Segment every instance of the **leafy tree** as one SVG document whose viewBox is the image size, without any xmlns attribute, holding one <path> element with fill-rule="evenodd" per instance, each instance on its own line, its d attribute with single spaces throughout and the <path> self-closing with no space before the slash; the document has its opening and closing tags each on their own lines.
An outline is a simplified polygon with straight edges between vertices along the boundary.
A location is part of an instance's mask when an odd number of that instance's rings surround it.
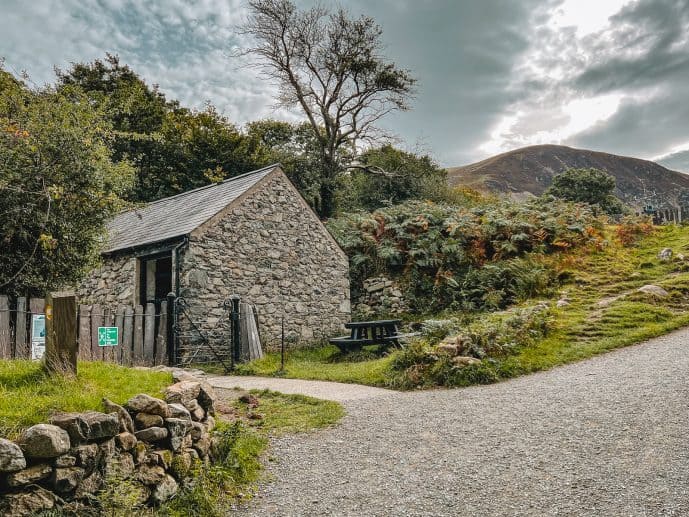
<svg viewBox="0 0 689 517">
<path fill-rule="evenodd" d="M 406 110 L 416 81 L 408 71 L 401 69 L 383 57 L 382 29 L 369 17 L 352 18 L 343 8 L 332 12 L 320 6 L 300 11 L 291 0 L 248 0 L 250 16 L 243 28 L 244 34 L 254 38 L 254 46 L 246 49 L 245 53 L 259 58 L 258 66 L 265 76 L 274 81 L 280 88 L 279 105 L 300 109 L 306 117 L 315 138 L 322 166 L 320 170 L 319 214 L 323 217 L 331 217 L 335 208 L 335 195 L 339 180 L 348 163 L 343 161 L 344 149 L 354 150 L 361 142 L 370 141 L 380 135 L 376 125 L 385 115 L 395 110 Z"/>
<path fill-rule="evenodd" d="M 114 161 L 130 161 L 136 169 L 136 182 L 125 196 L 132 201 L 149 201 L 172 195 L 257 168 L 262 164 L 253 159 L 258 153 L 240 131 L 209 104 L 203 110 L 195 111 L 180 107 L 177 101 L 168 100 L 156 85 L 149 86 L 127 65 L 121 64 L 118 57 L 108 54 L 104 61 L 96 60 L 91 63 L 76 63 L 66 72 L 58 71 L 59 88 L 80 88 L 94 104 L 100 107 L 115 130 L 111 145 Z"/>
<path fill-rule="evenodd" d="M 367 169 L 376 168 L 389 173 L 384 175 L 376 175 L 353 168 L 348 180 L 348 188 L 342 189 L 342 207 L 346 210 L 362 208 L 366 210 L 373 210 L 388 205 L 393 205 L 410 199 L 431 200 L 436 201 L 445 200 L 448 192 L 446 171 L 438 166 L 429 155 L 418 155 L 397 149 L 390 145 L 385 145 L 379 148 L 366 151 L 360 158 Z"/>
<path fill-rule="evenodd" d="M 32 90 L 6 72 L 0 70 L 0 243 L 0 290 L 13 293 L 39 292 L 74 283 L 96 260 L 106 221 L 122 204 L 119 197 L 129 186 L 133 178 L 133 170 L 127 162 L 112 163 L 110 147 L 113 136 L 110 126 L 103 116 L 77 88 L 65 87 L 57 91 L 51 88 Z"/>
<path fill-rule="evenodd" d="M 614 177 L 607 173 L 597 169 L 592 168 L 588 169 L 569 169 L 554 177 L 551 185 L 544 194 L 565 200 L 585 203 L 599 207 L 602 211 L 610 215 L 618 215 L 624 213 L 624 204 L 612 194 L 616 185 Z"/>
</svg>

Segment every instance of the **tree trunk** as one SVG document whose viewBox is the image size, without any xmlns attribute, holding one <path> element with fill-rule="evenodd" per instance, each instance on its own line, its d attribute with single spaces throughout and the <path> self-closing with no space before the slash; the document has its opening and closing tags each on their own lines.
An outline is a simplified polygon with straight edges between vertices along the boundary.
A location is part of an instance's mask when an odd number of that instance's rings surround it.
<svg viewBox="0 0 689 517">
<path fill-rule="evenodd" d="M 321 183 L 320 188 L 320 192 L 319 215 L 321 219 L 327 219 L 333 216 L 335 209 L 335 192 L 334 181 L 325 178 Z"/>
</svg>

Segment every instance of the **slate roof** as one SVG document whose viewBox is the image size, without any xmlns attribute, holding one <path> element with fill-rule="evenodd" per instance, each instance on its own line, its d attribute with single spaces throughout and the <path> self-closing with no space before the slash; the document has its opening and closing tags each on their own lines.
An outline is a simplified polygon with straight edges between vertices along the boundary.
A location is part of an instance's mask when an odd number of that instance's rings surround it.
<svg viewBox="0 0 689 517">
<path fill-rule="evenodd" d="M 109 238 L 103 253 L 110 253 L 120 250 L 148 245 L 174 238 L 185 236 L 219 212 L 279 166 L 272 165 L 267 167 L 231 178 L 220 183 L 210 185 L 150 203 L 145 206 L 121 213 L 114 218 L 108 226 Z"/>
</svg>

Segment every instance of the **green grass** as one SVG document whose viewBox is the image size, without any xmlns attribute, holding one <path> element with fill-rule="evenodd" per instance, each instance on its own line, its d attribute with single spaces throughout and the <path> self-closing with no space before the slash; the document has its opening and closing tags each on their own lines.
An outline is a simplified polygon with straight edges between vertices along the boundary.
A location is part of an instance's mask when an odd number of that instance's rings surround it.
<svg viewBox="0 0 689 517">
<path fill-rule="evenodd" d="M 381 356 L 375 352 L 375 347 L 365 347 L 363 351 L 357 354 L 343 354 L 333 345 L 287 351 L 286 362 L 284 371 L 280 371 L 280 353 L 267 353 L 263 358 L 244 365 L 239 365 L 237 373 L 247 375 L 272 376 L 362 384 L 374 386 L 385 386 L 387 381 L 391 361 L 394 354 Z"/>
<path fill-rule="evenodd" d="M 260 403 L 256 411 L 262 415 L 264 419 L 252 421 L 256 428 L 271 435 L 279 435 L 309 431 L 314 429 L 326 427 L 334 424 L 340 420 L 344 414 L 343 407 L 338 403 L 296 394 L 284 394 L 267 390 L 251 390 L 259 399 Z M 237 401 L 234 406 L 244 415 L 248 411 L 247 404 Z"/>
<path fill-rule="evenodd" d="M 579 251 L 554 257 L 547 257 L 543 260 L 558 271 L 563 281 L 557 292 L 566 291 L 571 305 L 554 311 L 552 330 L 534 345 L 521 348 L 513 355 L 504 358 L 484 360 L 480 365 L 468 367 L 448 377 L 448 382 L 455 386 L 494 382 L 580 360 L 617 348 L 637 343 L 666 333 L 689 324 L 689 261 L 662 262 L 656 257 L 660 249 L 668 247 L 689 257 L 689 226 L 664 226 L 656 228 L 653 234 L 644 236 L 637 244 L 626 248 L 616 243 L 613 227 L 608 229 L 608 246 L 599 251 Z M 288 352 L 285 370 L 280 372 L 280 354 L 270 353 L 262 359 L 240 367 L 239 373 L 255 375 L 322 380 L 390 387 L 409 386 L 399 382 L 399 372 L 392 371 L 392 364 L 398 352 L 381 357 L 368 353 L 345 357 L 332 345 Z M 644 284 L 657 284 L 671 293 L 668 298 L 658 300 L 635 292 Z M 602 308 L 598 303 L 606 299 L 613 299 Z M 481 319 L 480 314 L 463 315 Z M 534 304 L 534 300 L 527 300 L 524 305 Z"/>
<path fill-rule="evenodd" d="M 77 377 L 50 376 L 46 374 L 39 362 L 24 360 L 0 360 L 0 436 L 15 438 L 26 427 L 47 421 L 52 412 L 66 411 L 102 410 L 102 398 L 107 397 L 117 403 L 123 403 L 137 393 L 145 393 L 155 396 L 161 396 L 163 388 L 173 382 L 170 373 L 131 369 L 107 363 L 91 362 L 79 362 Z"/>
</svg>

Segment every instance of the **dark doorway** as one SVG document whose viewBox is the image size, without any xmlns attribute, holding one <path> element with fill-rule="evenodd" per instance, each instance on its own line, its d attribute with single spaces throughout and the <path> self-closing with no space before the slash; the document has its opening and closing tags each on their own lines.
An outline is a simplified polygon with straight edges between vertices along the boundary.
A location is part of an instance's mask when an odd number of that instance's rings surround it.
<svg viewBox="0 0 689 517">
<path fill-rule="evenodd" d="M 157 255 L 140 258 L 140 277 L 139 304 L 144 305 L 147 303 L 155 303 L 158 308 L 162 302 L 172 290 L 172 259 L 171 252 Z"/>
</svg>

